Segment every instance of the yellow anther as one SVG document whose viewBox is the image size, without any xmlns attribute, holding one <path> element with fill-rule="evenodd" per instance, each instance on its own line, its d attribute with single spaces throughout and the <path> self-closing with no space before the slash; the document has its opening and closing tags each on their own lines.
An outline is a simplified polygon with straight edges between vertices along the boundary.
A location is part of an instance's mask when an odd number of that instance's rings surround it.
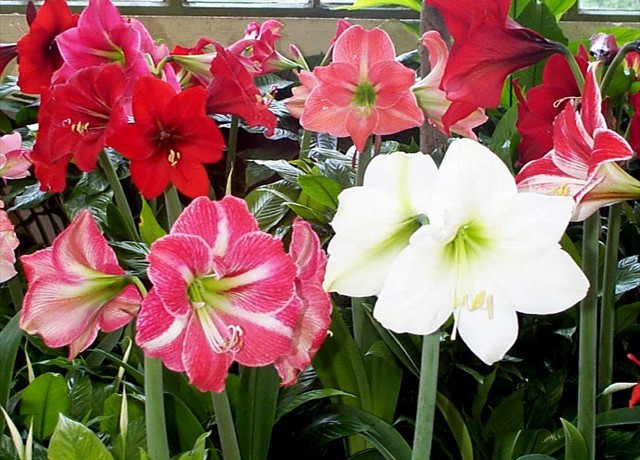
<svg viewBox="0 0 640 460">
<path fill-rule="evenodd" d="M 90 122 L 81 123 L 83 122 L 72 123 L 72 120 L 68 118 L 63 121 L 63 126 L 67 127 L 68 126 L 74 132 L 76 132 L 81 135 L 85 134 L 89 129 L 90 124 L 88 123 Z"/>
<path fill-rule="evenodd" d="M 486 308 L 488 315 L 489 319 L 493 319 L 494 315 L 493 314 L 493 306 L 494 308 L 493 299 L 493 295 L 488 295 L 486 301 Z"/>
<path fill-rule="evenodd" d="M 178 161 L 180 158 L 180 152 L 172 149 L 169 150 L 168 160 L 171 166 L 173 167 L 177 165 Z"/>
<path fill-rule="evenodd" d="M 472 311 L 485 307 L 486 293 L 484 290 L 482 290 L 474 296 L 474 297 L 469 308 Z"/>
<path fill-rule="evenodd" d="M 556 196 L 569 196 L 570 192 L 570 190 L 567 183 L 566 185 L 566 183 L 561 186 L 557 186 L 553 188 L 552 189 L 552 194 Z"/>
</svg>

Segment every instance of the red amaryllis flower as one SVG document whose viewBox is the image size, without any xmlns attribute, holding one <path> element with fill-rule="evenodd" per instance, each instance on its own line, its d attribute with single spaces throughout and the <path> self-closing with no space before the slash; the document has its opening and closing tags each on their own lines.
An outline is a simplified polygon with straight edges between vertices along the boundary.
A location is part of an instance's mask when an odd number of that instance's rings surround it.
<svg viewBox="0 0 640 460">
<path fill-rule="evenodd" d="M 368 31 L 357 25 L 349 28 L 337 39 L 333 52 L 333 61 L 328 67 L 316 67 L 313 72 L 318 84 L 310 93 L 306 101 L 300 120 L 301 125 L 306 129 L 319 132 L 324 132 L 339 137 L 351 136 L 358 151 L 363 151 L 367 138 L 372 134 L 390 134 L 421 125 L 424 119 L 423 115 L 410 88 L 414 82 L 414 72 L 395 61 L 395 49 L 391 40 L 387 33 L 378 28 Z"/>
<path fill-rule="evenodd" d="M 640 183 L 621 168 L 616 162 L 630 159 L 633 155 L 633 151 L 625 139 L 613 131 L 608 129 L 604 117 L 601 112 L 601 95 L 595 76 L 596 64 L 592 64 L 587 74 L 579 112 L 576 102 L 569 101 L 554 123 L 554 148 L 542 158 L 528 163 L 516 177 L 518 190 L 556 195 L 570 195 L 576 200 L 576 207 L 572 218 L 573 222 L 584 220 L 603 206 L 627 200 L 640 198 Z"/>
<path fill-rule="evenodd" d="M 223 391 L 229 366 L 235 361 L 243 365 L 255 367 L 268 365 L 290 350 L 294 326 L 299 313 L 300 301 L 294 286 L 296 267 L 284 251 L 281 241 L 262 231 L 242 200 L 229 196 L 217 202 L 202 197 L 196 199 L 185 209 L 172 228 L 170 234 L 157 240 L 151 247 L 149 277 L 154 285 L 144 302 L 138 319 L 136 341 L 148 356 L 159 357 L 169 369 L 187 374 L 191 383 L 202 391 Z"/>
<path fill-rule="evenodd" d="M 13 43 L 13 44 L 0 43 L 0 76 L 4 71 L 4 70 L 8 64 L 11 60 L 18 56 L 17 48 L 17 44 Z"/>
<path fill-rule="evenodd" d="M 93 343 L 100 329 L 107 332 L 116 330 L 128 324 L 140 306 L 141 298 L 136 288 L 129 284 L 124 270 L 119 266 L 114 252 L 100 232 L 90 212 L 83 209 L 70 224 L 54 241 L 52 247 L 21 257 L 28 283 L 28 288 L 21 313 L 20 327 L 29 333 L 40 335 L 49 347 L 69 346 L 69 359 L 73 358 Z"/>
<path fill-rule="evenodd" d="M 184 47 L 179 45 L 174 47 L 171 53 L 173 61 L 169 63 L 174 70 L 182 88 L 194 86 L 202 86 L 206 87 L 211 81 L 213 77 L 210 70 L 212 60 L 216 57 L 216 52 L 211 52 L 207 50 L 207 46 L 217 44 L 213 40 L 206 38 L 202 38 L 192 47 Z"/>
<path fill-rule="evenodd" d="M 108 138 L 107 143 L 131 161 L 130 169 L 132 178 L 142 195 L 149 199 L 159 196 L 170 182 L 180 191 L 187 196 L 194 197 L 208 194 L 209 180 L 203 163 L 212 163 L 221 160 L 224 141 L 216 123 L 205 114 L 206 91 L 201 87 L 190 88 L 178 93 L 167 83 L 153 77 L 142 77 L 136 83 L 133 94 L 132 107 L 135 123 L 119 128 Z"/>
<path fill-rule="evenodd" d="M 212 60 L 210 69 L 213 79 L 207 88 L 207 113 L 236 115 L 241 118 L 250 126 L 261 126 L 267 128 L 267 134 L 272 134 L 277 122 L 275 115 L 268 109 L 268 105 L 263 100 L 263 96 L 254 83 L 253 78 L 234 54 L 226 50 L 220 44 L 215 44 L 217 56 Z"/>
<path fill-rule="evenodd" d="M 534 64 L 560 50 L 558 44 L 549 41 L 530 29 L 524 28 L 507 17 L 511 0 L 463 0 L 454 2 L 447 0 L 425 0 L 427 4 L 436 7 L 442 14 L 449 30 L 455 40 L 442 81 L 442 87 L 450 100 L 470 103 L 470 107 L 496 107 L 499 103 L 504 81 L 509 74 Z"/>
<path fill-rule="evenodd" d="M 564 57 L 559 55 L 555 55 L 550 57 L 544 69 L 541 84 L 527 91 L 525 99 L 519 90 L 515 91 L 519 99 L 518 106 L 518 118 L 516 125 L 521 138 L 518 148 L 519 156 L 517 164 L 521 166 L 531 161 L 542 157 L 553 148 L 553 121 L 562 110 L 569 99 L 580 96 L 580 91 L 569 65 Z M 585 48 L 580 46 L 576 60 L 584 75 L 589 61 Z"/>
<path fill-rule="evenodd" d="M 279 32 L 283 24 L 275 20 L 271 19 L 266 21 L 261 25 L 256 22 L 249 23 L 245 31 L 245 36 L 240 40 L 227 47 L 227 50 L 238 57 L 252 75 L 257 76 L 263 75 L 274 72 L 281 69 L 288 68 L 297 67 L 296 63 L 292 63 L 278 53 L 275 48 L 275 43 L 282 37 Z"/>
<path fill-rule="evenodd" d="M 45 0 L 42 6 L 38 11 L 36 17 L 30 24 L 29 32 L 17 42 L 17 50 L 19 55 L 18 84 L 23 92 L 31 94 L 40 94 L 42 87 L 50 84 L 53 73 L 62 66 L 63 60 L 56 42 L 56 37 L 63 32 L 76 26 L 78 21 L 78 15 L 71 13 L 65 0 Z"/>
<path fill-rule="evenodd" d="M 275 365 L 282 380 L 283 385 L 290 385 L 296 382 L 298 372 L 309 366 L 314 356 L 326 337 L 329 328 L 332 305 L 329 296 L 322 287 L 326 266 L 326 257 L 318 237 L 313 231 L 309 223 L 296 218 L 293 224 L 292 240 L 289 250 L 289 255 L 296 267 L 296 277 L 295 281 L 296 293 L 301 301 L 301 308 L 294 328 L 292 348 L 276 360 Z"/>
</svg>

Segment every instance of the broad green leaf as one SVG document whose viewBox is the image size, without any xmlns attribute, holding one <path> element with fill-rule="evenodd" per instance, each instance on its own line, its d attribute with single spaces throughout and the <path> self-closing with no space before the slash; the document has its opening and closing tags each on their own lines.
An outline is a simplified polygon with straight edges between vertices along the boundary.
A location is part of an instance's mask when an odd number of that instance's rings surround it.
<svg viewBox="0 0 640 460">
<path fill-rule="evenodd" d="M 436 404 L 438 409 L 445 419 L 455 440 L 462 459 L 465 460 L 473 460 L 473 446 L 469 432 L 462 416 L 451 400 L 445 397 L 442 393 L 438 392 L 436 398 Z"/>
<path fill-rule="evenodd" d="M 288 182 L 293 184 L 297 184 L 297 179 L 303 172 L 288 162 L 288 161 L 280 159 L 282 160 L 249 160 L 249 165 L 247 169 L 247 175 L 250 175 L 250 170 L 256 167 L 265 168 L 271 171 L 271 175 L 275 173 Z"/>
<path fill-rule="evenodd" d="M 517 458 L 517 460 L 557 460 L 553 457 L 547 456 L 548 455 L 538 454 L 529 454 Z"/>
<path fill-rule="evenodd" d="M 548 7 L 551 12 L 556 18 L 558 20 L 575 4 L 577 0 L 542 0 Z"/>
<path fill-rule="evenodd" d="M 504 433 L 515 432 L 524 428 L 524 415 L 523 402 L 524 390 L 518 390 L 502 400 L 495 408 L 492 412 L 483 430 L 483 437 L 490 438 L 500 433 Z"/>
<path fill-rule="evenodd" d="M 387 6 L 398 6 L 403 7 L 419 12 L 421 11 L 421 3 L 416 0 L 355 0 L 354 5 L 346 6 L 340 6 L 335 9 L 352 10 L 357 10 L 371 8 L 375 8 Z"/>
<path fill-rule="evenodd" d="M 71 418 L 81 420 L 91 413 L 93 401 L 92 383 L 90 378 L 85 375 L 78 375 L 74 377 L 73 382 L 69 391 L 69 398 L 67 414 Z"/>
<path fill-rule="evenodd" d="M 384 460 L 384 456 L 380 452 L 375 449 L 370 449 L 363 451 L 359 452 L 349 458 L 348 460 Z"/>
<path fill-rule="evenodd" d="M 2 358 L 0 361 L 0 406 L 4 407 L 8 406 L 10 391 L 12 384 L 14 364 L 19 346 L 22 339 L 23 333 L 19 326 L 20 313 L 16 313 L 13 317 L 0 332 L 0 347 Z M 0 419 L 0 433 L 2 433 L 4 426 L 4 419 Z"/>
<path fill-rule="evenodd" d="M 339 390 L 327 388 L 323 388 L 323 389 L 307 391 L 299 395 L 287 400 L 284 404 L 278 404 L 275 416 L 274 424 L 278 422 L 283 417 L 296 409 L 302 405 L 308 402 L 328 397 L 340 396 L 349 397 L 354 397 L 350 394 Z"/>
<path fill-rule="evenodd" d="M 640 263 L 638 260 L 638 255 L 634 256 L 628 257 L 619 262 L 618 265 L 615 294 L 619 295 L 634 289 L 640 286 Z"/>
<path fill-rule="evenodd" d="M 634 303 L 623 305 L 617 308 L 615 314 L 615 330 L 616 334 L 620 331 L 626 329 L 635 325 L 640 314 L 640 302 L 634 302 Z"/>
<path fill-rule="evenodd" d="M 326 177 L 313 175 L 302 175 L 298 177 L 298 182 L 302 188 L 311 198 L 332 209 L 337 209 L 338 203 L 338 194 L 341 192 L 342 188 L 339 183 Z"/>
<path fill-rule="evenodd" d="M 207 437 L 212 433 L 210 431 L 200 435 L 196 441 L 192 450 L 184 453 L 179 457 L 179 460 L 205 460 L 206 456 L 205 445 Z"/>
<path fill-rule="evenodd" d="M 11 212 L 16 210 L 29 209 L 33 208 L 39 205 L 50 196 L 47 192 L 41 191 L 39 183 L 38 183 L 25 187 L 21 193 L 15 197 L 13 206 L 6 211 Z"/>
<path fill-rule="evenodd" d="M 565 436 L 565 460 L 583 460 L 589 458 L 589 454 L 587 445 L 580 431 L 571 423 L 561 418 L 561 423 L 562 423 Z"/>
<path fill-rule="evenodd" d="M 23 390 L 20 406 L 20 414 L 27 418 L 27 426 L 33 419 L 34 435 L 37 440 L 43 440 L 52 434 L 58 421 L 59 414 L 67 410 L 68 396 L 67 384 L 65 379 L 60 374 L 46 373 L 39 376 L 34 380 Z"/>
<path fill-rule="evenodd" d="M 72 219 L 81 211 L 85 209 L 90 210 L 95 219 L 100 223 L 105 223 L 107 218 L 107 206 L 112 202 L 113 196 L 113 192 L 109 190 L 93 194 L 88 194 L 76 186 L 64 203 L 64 206 L 70 219 Z"/>
<path fill-rule="evenodd" d="M 472 405 L 472 416 L 478 425 L 482 424 L 481 418 L 483 410 L 486 404 L 490 390 L 496 377 L 497 367 L 494 367 L 491 373 L 487 374 L 484 378 L 483 383 L 478 385 L 478 389 L 475 395 Z"/>
<path fill-rule="evenodd" d="M 100 431 L 108 433 L 114 438 L 120 431 L 119 426 L 120 414 L 122 406 L 122 394 L 112 394 L 105 400 L 102 414 L 104 417 L 100 423 Z M 130 394 L 127 398 L 127 411 L 129 422 L 131 423 L 138 419 L 144 418 L 144 404 L 140 401 L 134 398 Z"/>
<path fill-rule="evenodd" d="M 179 397 L 172 394 L 165 395 L 165 408 L 168 433 L 173 433 L 170 440 L 175 450 L 180 451 L 184 451 L 191 448 L 205 432 L 204 428 L 190 409 Z"/>
<path fill-rule="evenodd" d="M 140 217 L 140 221 L 139 225 L 140 235 L 144 243 L 150 245 L 159 238 L 167 234 L 167 232 L 161 227 L 146 200 L 141 196 L 142 206 Z"/>
<path fill-rule="evenodd" d="M 316 221 L 324 223 L 328 223 L 329 221 L 324 215 L 308 206 L 297 203 L 287 202 L 286 206 L 293 210 L 298 216 L 305 220 L 310 221 Z"/>
<path fill-rule="evenodd" d="M 610 27 L 608 28 L 599 28 L 596 32 L 614 35 L 616 38 L 617 43 L 621 46 L 626 43 L 640 39 L 640 29 L 636 27 Z"/>
<path fill-rule="evenodd" d="M 272 228 L 279 223 L 289 210 L 285 203 L 296 199 L 299 193 L 299 189 L 294 188 L 292 185 L 283 180 L 275 183 L 258 187 L 250 192 L 245 198 L 248 208 L 257 221 L 261 230 L 267 232 Z"/>
<path fill-rule="evenodd" d="M 93 432 L 83 425 L 60 414 L 58 423 L 49 444 L 48 457 L 51 460 L 113 460 L 113 457 L 104 445 Z"/>
<path fill-rule="evenodd" d="M 109 243 L 116 253 L 118 260 L 131 274 L 145 276 L 149 264 L 147 257 L 150 251 L 149 245 L 143 242 L 127 241 L 113 241 Z"/>
<path fill-rule="evenodd" d="M 117 240 L 136 240 L 137 237 L 121 211 L 117 206 L 111 202 L 107 204 L 106 211 L 106 216 L 105 229 L 111 238 Z"/>
<path fill-rule="evenodd" d="M 596 419 L 596 426 L 601 427 L 625 425 L 631 425 L 640 424 L 640 410 L 636 408 L 619 408 L 597 414 Z"/>
<path fill-rule="evenodd" d="M 507 166 L 513 174 L 513 164 L 517 157 L 517 146 L 519 138 L 515 125 L 518 115 L 517 105 L 513 104 L 502 117 L 498 123 L 493 133 L 489 147 Z"/>
<path fill-rule="evenodd" d="M 138 460 L 140 450 L 147 447 L 146 430 L 145 422 L 143 418 L 137 418 L 136 420 L 132 421 L 127 425 L 126 434 L 126 442 L 123 442 L 122 433 L 118 433 L 113 439 L 112 443 L 113 447 L 113 455 L 118 459 L 133 459 Z"/>
<path fill-rule="evenodd" d="M 558 24 L 555 16 L 547 4 L 541 2 L 534 1 L 530 1 L 521 13 L 517 16 L 516 21 L 523 26 L 534 30 L 547 39 L 562 43 L 566 45 L 568 41 Z"/>
</svg>

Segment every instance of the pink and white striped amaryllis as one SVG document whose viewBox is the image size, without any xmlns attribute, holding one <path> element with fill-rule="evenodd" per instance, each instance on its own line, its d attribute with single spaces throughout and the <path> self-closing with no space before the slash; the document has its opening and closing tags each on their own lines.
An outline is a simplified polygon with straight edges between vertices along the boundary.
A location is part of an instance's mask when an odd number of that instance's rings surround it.
<svg viewBox="0 0 640 460">
<path fill-rule="evenodd" d="M 19 246 L 19 241 L 15 233 L 13 225 L 8 216 L 6 211 L 3 210 L 4 202 L 0 200 L 0 283 L 7 281 L 17 274 L 14 265 L 16 261 L 15 250 Z"/>
<path fill-rule="evenodd" d="M 148 356 L 159 357 L 169 369 L 187 374 L 191 383 L 202 391 L 223 391 L 229 366 L 235 361 L 246 366 L 256 367 L 272 364 L 282 356 L 291 353 L 296 326 L 305 302 L 305 291 L 296 290 L 297 265 L 303 256 L 287 256 L 280 240 L 262 231 L 242 200 L 230 196 L 216 202 L 200 196 L 185 209 L 172 228 L 170 234 L 159 239 L 151 246 L 149 276 L 154 285 L 145 299 L 138 319 L 136 341 Z M 294 254 L 301 243 L 293 242 Z M 309 254 L 310 260 L 316 260 L 317 255 Z"/>
<path fill-rule="evenodd" d="M 601 108 L 602 99 L 595 75 L 596 64 L 591 64 L 587 73 L 580 106 L 574 101 L 570 101 L 554 121 L 553 140 L 554 148 L 543 157 L 527 164 L 519 173 L 516 178 L 519 191 L 535 192 L 552 195 L 572 196 L 577 203 L 572 217 L 572 221 L 582 221 L 604 206 L 630 199 L 640 199 L 640 183 L 621 168 L 616 162 L 628 160 L 633 157 L 633 151 L 625 139 L 607 127 Z"/>
<path fill-rule="evenodd" d="M 130 284 L 124 271 L 118 264 L 115 254 L 101 233 L 89 210 L 82 210 L 72 222 L 54 241 L 51 247 L 20 257 L 29 283 L 21 313 L 20 327 L 28 333 L 40 335 L 47 346 L 56 348 L 69 345 L 69 359 L 74 358 L 94 341 L 99 331 L 111 332 L 127 325 L 139 309 L 141 298 L 136 288 Z"/>
<path fill-rule="evenodd" d="M 11 134 L 0 136 L 0 177 L 6 182 L 7 179 L 17 179 L 26 177 L 30 175 L 29 170 L 31 163 L 28 158 L 27 151 L 22 149 L 22 139 L 20 134 L 16 132 Z"/>
</svg>

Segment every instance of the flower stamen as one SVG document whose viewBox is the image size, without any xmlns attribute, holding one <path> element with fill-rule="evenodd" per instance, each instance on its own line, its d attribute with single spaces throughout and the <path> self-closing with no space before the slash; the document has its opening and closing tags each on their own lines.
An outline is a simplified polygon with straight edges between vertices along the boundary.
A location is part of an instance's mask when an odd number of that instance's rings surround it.
<svg viewBox="0 0 640 460">
<path fill-rule="evenodd" d="M 168 160 L 171 166 L 174 167 L 176 166 L 181 156 L 179 151 L 176 151 L 172 149 L 169 150 Z"/>
</svg>

